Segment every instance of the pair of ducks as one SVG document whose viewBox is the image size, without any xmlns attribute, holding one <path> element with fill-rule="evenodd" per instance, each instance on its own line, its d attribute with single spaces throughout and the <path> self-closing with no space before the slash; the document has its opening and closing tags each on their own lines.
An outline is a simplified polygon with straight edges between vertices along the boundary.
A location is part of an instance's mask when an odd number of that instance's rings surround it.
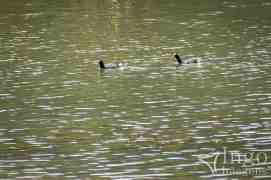
<svg viewBox="0 0 271 180">
<path fill-rule="evenodd" d="M 123 67 L 123 64 L 119 63 L 121 64 L 109 64 L 105 65 L 105 64 L 101 59 L 99 62 L 100 69 L 114 69 Z M 179 66 L 185 64 L 198 63 L 198 61 L 197 60 L 187 61 L 183 61 L 177 53 L 174 56 L 178 64 L 176 65 Z"/>
</svg>

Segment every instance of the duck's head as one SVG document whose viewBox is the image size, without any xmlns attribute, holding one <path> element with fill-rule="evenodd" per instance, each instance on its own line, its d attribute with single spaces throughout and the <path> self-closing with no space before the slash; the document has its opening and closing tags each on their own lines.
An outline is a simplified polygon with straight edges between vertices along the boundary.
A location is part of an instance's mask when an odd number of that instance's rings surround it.
<svg viewBox="0 0 271 180">
<path fill-rule="evenodd" d="M 176 53 L 174 56 L 176 59 L 178 63 L 178 64 L 182 64 L 183 63 L 179 55 Z"/>
<path fill-rule="evenodd" d="M 105 66 L 103 61 L 101 59 L 99 62 L 99 65 L 101 69 L 105 69 Z"/>
</svg>

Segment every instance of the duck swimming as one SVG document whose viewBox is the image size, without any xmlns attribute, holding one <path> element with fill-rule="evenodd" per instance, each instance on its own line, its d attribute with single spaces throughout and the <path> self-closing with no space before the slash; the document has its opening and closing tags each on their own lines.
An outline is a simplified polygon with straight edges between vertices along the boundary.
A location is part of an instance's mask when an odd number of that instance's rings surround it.
<svg viewBox="0 0 271 180">
<path fill-rule="evenodd" d="M 120 67 L 120 64 L 109 64 L 105 65 L 105 64 L 101 59 L 99 62 L 100 69 L 115 69 Z"/>
<path fill-rule="evenodd" d="M 127 68 L 127 64 L 118 63 L 114 64 L 108 64 L 104 65 L 106 64 L 101 60 L 99 62 L 100 69 L 104 70 L 105 69 L 125 69 L 126 66 Z"/>
<path fill-rule="evenodd" d="M 194 63 L 198 63 L 198 60 L 194 59 L 185 61 L 183 61 L 177 53 L 174 55 L 174 56 L 178 64 L 178 65 L 189 64 Z"/>
</svg>

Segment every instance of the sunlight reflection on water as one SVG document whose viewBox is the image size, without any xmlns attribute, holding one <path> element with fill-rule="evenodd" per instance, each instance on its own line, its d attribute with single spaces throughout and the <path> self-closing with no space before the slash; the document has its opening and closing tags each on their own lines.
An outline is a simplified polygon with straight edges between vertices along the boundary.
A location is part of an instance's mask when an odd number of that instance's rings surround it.
<svg viewBox="0 0 271 180">
<path fill-rule="evenodd" d="M 0 125 L 0 177 L 6 179 L 31 179 L 53 177 L 57 178 L 80 179 L 102 177 L 112 179 L 166 179 L 170 178 L 197 179 L 202 177 L 214 179 L 225 179 L 226 177 L 213 177 L 207 166 L 199 162 L 199 156 L 219 152 L 224 146 L 230 151 L 241 151 L 247 153 L 270 153 L 270 106 L 271 102 L 270 85 L 270 22 L 268 17 L 270 2 L 216 2 L 199 4 L 197 8 L 186 3 L 177 1 L 167 4 L 151 1 L 147 3 L 110 1 L 101 3 L 100 1 L 66 3 L 60 2 L 50 3 L 30 1 L 26 4 L 17 2 L 8 6 L 1 11 L 0 26 L 3 30 L 0 34 L 1 47 L 0 62 L 0 114 L 1 118 Z M 119 62 L 128 64 L 127 68 L 100 72 L 96 64 L 99 59 L 112 63 Z M 176 67 L 173 55 L 176 51 L 185 59 L 198 59 L 200 63 Z M 240 17 L 232 16 L 236 10 L 240 13 Z M 248 12 L 257 12 L 257 17 Z M 270 177 L 267 173 L 261 176 Z M 232 178 L 243 178 L 237 175 Z"/>
</svg>

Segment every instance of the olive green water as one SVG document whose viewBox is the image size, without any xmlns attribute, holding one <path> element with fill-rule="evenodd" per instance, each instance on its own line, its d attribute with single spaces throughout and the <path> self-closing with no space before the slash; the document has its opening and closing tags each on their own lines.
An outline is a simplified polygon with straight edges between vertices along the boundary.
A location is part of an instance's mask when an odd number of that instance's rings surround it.
<svg viewBox="0 0 271 180">
<path fill-rule="evenodd" d="M 267 0 L 224 0 L 187 1 L 177 0 L 75 0 L 59 1 L 25 0 L 2 1 L 0 8 L 0 170 L 0 179 L 150 179 L 264 179 L 271 179 L 271 52 L 271 3 Z M 245 163 L 253 167 L 260 167 L 262 172 L 242 174 L 212 172 L 204 162 L 217 163 L 217 167 L 240 168 L 244 163 L 240 157 L 238 161 L 232 152 L 246 155 L 251 161 Z M 96 64 L 101 58 L 107 63 L 119 62 L 128 64 L 128 68 L 101 72 Z M 173 55 L 176 51 L 184 58 L 197 58 L 201 62 L 176 68 Z M 216 153 L 228 151 L 226 160 Z"/>
</svg>

